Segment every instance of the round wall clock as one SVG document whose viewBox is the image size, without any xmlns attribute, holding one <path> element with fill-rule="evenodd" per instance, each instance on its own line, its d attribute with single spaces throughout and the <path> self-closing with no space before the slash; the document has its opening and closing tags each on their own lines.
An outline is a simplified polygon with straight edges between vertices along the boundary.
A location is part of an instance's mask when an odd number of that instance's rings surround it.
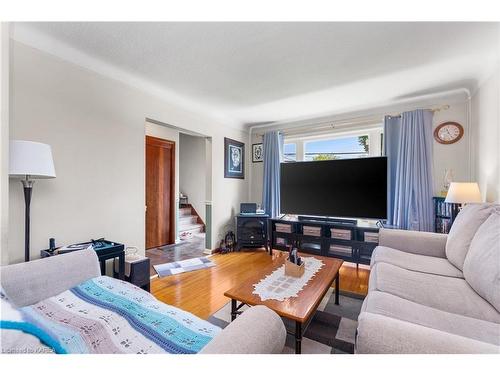
<svg viewBox="0 0 500 375">
<path fill-rule="evenodd" d="M 444 122 L 436 127 L 434 133 L 434 137 L 436 141 L 442 144 L 452 144 L 458 142 L 462 137 L 464 133 L 463 126 L 456 122 Z"/>
</svg>

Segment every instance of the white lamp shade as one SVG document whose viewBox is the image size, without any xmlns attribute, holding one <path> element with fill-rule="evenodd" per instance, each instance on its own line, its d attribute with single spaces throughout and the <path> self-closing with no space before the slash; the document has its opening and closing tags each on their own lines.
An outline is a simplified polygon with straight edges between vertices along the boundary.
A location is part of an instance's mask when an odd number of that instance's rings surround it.
<svg viewBox="0 0 500 375">
<path fill-rule="evenodd" d="M 469 203 L 473 203 L 482 202 L 481 194 L 479 188 L 478 184 L 474 182 L 451 182 L 445 201 L 445 202 L 450 203 L 462 203 L 460 204 Z"/>
<path fill-rule="evenodd" d="M 25 178 L 26 176 L 30 176 L 30 178 L 56 178 L 51 149 L 49 145 L 37 142 L 28 141 L 12 140 L 10 142 L 9 175 L 12 177 Z"/>
</svg>

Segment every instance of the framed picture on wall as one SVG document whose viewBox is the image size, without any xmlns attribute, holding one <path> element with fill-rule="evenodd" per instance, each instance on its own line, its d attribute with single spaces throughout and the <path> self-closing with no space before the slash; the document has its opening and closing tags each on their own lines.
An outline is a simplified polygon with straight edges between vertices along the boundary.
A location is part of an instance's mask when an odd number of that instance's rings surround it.
<svg viewBox="0 0 500 375">
<path fill-rule="evenodd" d="M 224 138 L 224 178 L 233 178 L 244 179 L 244 167 L 245 151 L 245 147 L 244 143 L 233 140 L 228 138 Z"/>
<path fill-rule="evenodd" d="M 252 162 L 256 163 L 259 162 L 263 162 L 263 145 L 262 143 L 252 144 Z"/>
</svg>

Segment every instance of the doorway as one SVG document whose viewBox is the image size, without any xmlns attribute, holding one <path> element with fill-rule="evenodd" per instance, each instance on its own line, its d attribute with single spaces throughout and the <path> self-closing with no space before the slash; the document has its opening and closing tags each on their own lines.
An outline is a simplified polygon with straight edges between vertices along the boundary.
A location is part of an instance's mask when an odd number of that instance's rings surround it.
<svg viewBox="0 0 500 375">
<path fill-rule="evenodd" d="M 146 136 L 145 145 L 146 173 L 145 177 L 146 193 L 146 222 L 145 235 L 146 249 L 154 248 L 175 243 L 176 232 L 175 229 L 175 142 L 150 136 Z"/>
<path fill-rule="evenodd" d="M 199 257 L 212 253 L 212 236 L 211 232 L 212 218 L 212 139 L 208 136 L 147 118 L 145 124 L 145 153 L 146 221 L 146 250 L 145 254 L 150 260 L 151 267 L 150 271 L 151 277 L 158 276 L 153 266 Z M 170 221 L 164 218 L 170 216 Z"/>
</svg>

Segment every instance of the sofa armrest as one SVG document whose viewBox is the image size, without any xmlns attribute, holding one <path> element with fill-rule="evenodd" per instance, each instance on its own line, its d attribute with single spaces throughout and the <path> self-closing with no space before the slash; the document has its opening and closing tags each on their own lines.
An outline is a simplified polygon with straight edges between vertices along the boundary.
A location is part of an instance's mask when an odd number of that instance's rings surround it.
<svg viewBox="0 0 500 375">
<path fill-rule="evenodd" d="M 91 278 L 96 277 L 101 275 L 98 259 L 95 250 L 82 250 L 23 263 L 14 264 L 1 267 L 1 284 L 6 294 L 12 303 L 18 307 L 27 306 L 56 295 L 77 285 Z"/>
<path fill-rule="evenodd" d="M 500 353 L 500 346 L 457 335 L 396 319 L 372 313 L 362 312 L 358 318 L 358 326 L 355 350 L 356 354 L 463 354 Z"/>
<path fill-rule="evenodd" d="M 284 347 L 286 336 L 286 329 L 280 317 L 270 309 L 264 306 L 254 306 L 247 310 L 231 323 L 202 349 L 200 354 L 266 354 L 281 353 Z"/>
<path fill-rule="evenodd" d="M 390 229 L 381 228 L 379 232 L 379 245 L 388 247 L 414 254 L 445 258 L 446 258 L 445 250 L 447 239 L 447 235 L 438 233 L 413 231 L 406 230 Z"/>
</svg>

